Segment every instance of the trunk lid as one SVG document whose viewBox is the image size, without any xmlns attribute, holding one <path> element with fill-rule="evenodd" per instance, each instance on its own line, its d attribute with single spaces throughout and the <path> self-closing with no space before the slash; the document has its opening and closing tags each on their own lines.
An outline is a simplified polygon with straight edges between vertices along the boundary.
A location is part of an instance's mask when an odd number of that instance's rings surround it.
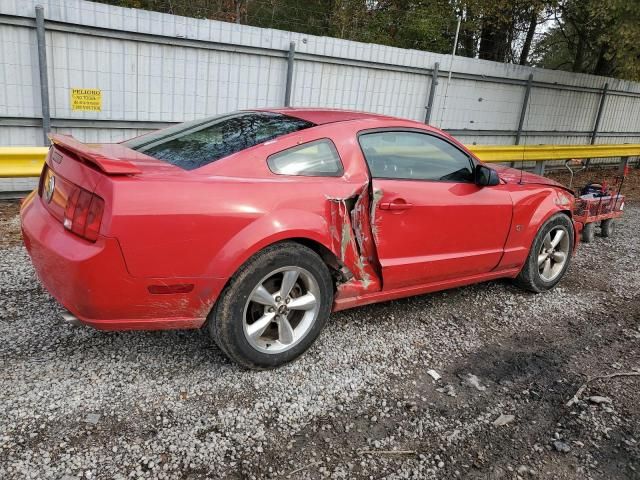
<svg viewBox="0 0 640 480">
<path fill-rule="evenodd" d="M 50 136 L 52 143 L 40 179 L 38 193 L 46 209 L 68 229 L 86 238 L 85 224 L 92 228 L 97 225 L 91 223 L 92 215 L 98 215 L 102 218 L 106 200 L 108 209 L 109 200 L 94 193 L 101 182 L 112 181 L 118 178 L 128 178 L 170 172 L 176 174 L 180 169 L 132 150 L 120 144 L 84 144 L 69 136 L 54 134 Z"/>
<path fill-rule="evenodd" d="M 127 175 L 135 175 L 145 173 L 169 172 L 174 173 L 181 170 L 176 167 L 129 148 L 122 144 L 117 143 L 89 144 L 82 143 L 70 136 L 54 134 L 50 136 L 55 150 L 60 151 L 77 161 L 85 164 L 97 171 L 110 176 Z"/>
</svg>

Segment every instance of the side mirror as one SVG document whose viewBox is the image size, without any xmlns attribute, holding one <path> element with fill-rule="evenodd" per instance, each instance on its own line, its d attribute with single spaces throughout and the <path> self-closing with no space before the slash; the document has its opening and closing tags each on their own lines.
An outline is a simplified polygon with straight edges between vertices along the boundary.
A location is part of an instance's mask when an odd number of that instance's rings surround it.
<svg viewBox="0 0 640 480">
<path fill-rule="evenodd" d="M 496 171 L 482 164 L 478 164 L 475 169 L 475 184 L 479 186 L 494 186 L 500 184 L 500 180 Z"/>
</svg>

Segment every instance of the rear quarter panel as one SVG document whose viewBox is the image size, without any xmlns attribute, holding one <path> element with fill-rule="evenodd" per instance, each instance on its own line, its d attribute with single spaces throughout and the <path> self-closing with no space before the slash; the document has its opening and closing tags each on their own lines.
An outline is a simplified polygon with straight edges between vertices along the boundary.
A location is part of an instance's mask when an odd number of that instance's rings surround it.
<svg viewBox="0 0 640 480">
<path fill-rule="evenodd" d="M 113 203 L 114 213 L 109 230 L 120 242 L 129 272 L 135 276 L 171 277 L 192 276 L 206 276 L 226 279 L 240 264 L 259 249 L 278 240 L 295 237 L 309 238 L 330 247 L 329 232 L 324 213 L 323 191 L 340 189 L 340 180 L 295 182 L 285 179 L 268 182 L 232 182 L 226 180 L 209 183 L 179 183 L 147 182 L 139 186 L 129 184 L 119 187 Z M 351 186 L 344 184 L 345 192 Z"/>
<path fill-rule="evenodd" d="M 336 253 L 332 243 L 327 211 L 327 197 L 348 197 L 367 183 L 368 178 L 354 133 L 344 122 L 340 125 L 327 125 L 289 135 L 220 160 L 195 171 L 173 175 L 119 177 L 101 184 L 97 193 L 107 199 L 111 211 L 105 217 L 103 228 L 105 235 L 116 237 L 120 243 L 128 269 L 133 276 L 154 277 L 187 277 L 200 276 L 228 278 L 252 255 L 269 244 L 289 238 L 305 238 L 318 242 Z M 269 171 L 266 160 L 269 155 L 318 138 L 330 138 L 336 145 L 344 166 L 344 174 L 340 177 L 315 177 L 276 175 Z"/>
</svg>

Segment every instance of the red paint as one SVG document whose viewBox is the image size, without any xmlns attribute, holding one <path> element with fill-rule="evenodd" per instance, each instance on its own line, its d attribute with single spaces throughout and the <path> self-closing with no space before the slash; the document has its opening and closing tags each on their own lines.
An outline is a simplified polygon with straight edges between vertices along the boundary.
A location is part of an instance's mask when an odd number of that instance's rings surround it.
<svg viewBox="0 0 640 480">
<path fill-rule="evenodd" d="M 555 182 L 527 173 L 520 177 L 520 172 L 497 167 L 503 183 L 492 187 L 479 187 L 474 184 L 378 179 L 372 181 L 356 136 L 364 130 L 385 127 L 418 129 L 444 136 L 464 150 L 461 145 L 443 132 L 416 122 L 377 115 L 331 110 L 277 110 L 319 124 L 315 127 L 296 132 L 234 154 L 196 170 L 187 171 L 116 144 L 84 145 L 66 136 L 53 136 L 55 161 L 48 157 L 42 184 L 49 169 L 56 178 L 56 188 L 49 203 L 43 195 L 43 185 L 24 202 L 21 213 L 24 240 L 40 279 L 53 296 L 82 321 L 99 329 L 145 329 L 196 328 L 202 325 L 228 279 L 252 255 L 274 242 L 295 239 L 333 253 L 332 267 L 340 268 L 344 276 L 337 287 L 334 310 L 470 284 L 496 278 L 517 276 L 540 224 L 558 211 L 571 212 L 574 198 Z M 314 177 L 275 175 L 269 170 L 265 159 L 271 154 L 319 138 L 331 138 L 345 166 L 342 177 Z M 71 196 L 79 188 L 104 201 L 104 209 L 95 242 L 72 233 L 63 226 L 64 213 Z"/>
<path fill-rule="evenodd" d="M 379 211 L 376 217 L 377 233 L 377 249 L 385 287 L 391 289 L 409 285 L 423 284 L 489 272 L 497 266 L 503 254 L 503 248 L 509 232 L 513 207 L 507 184 L 488 188 L 466 183 L 432 182 L 380 179 L 373 179 L 374 189 L 384 191 L 380 205 L 386 203 L 412 205 L 404 210 Z"/>
<path fill-rule="evenodd" d="M 115 156 L 101 153 L 99 149 L 87 149 L 85 145 L 79 142 L 70 136 L 57 134 L 52 134 L 50 137 L 52 143 L 62 149 L 66 150 L 68 154 L 74 154 L 82 161 L 93 165 L 105 173 L 113 175 L 114 174 L 124 175 L 129 174 L 136 174 L 142 172 L 134 164 Z M 62 157 L 56 154 L 55 161 L 61 164 Z"/>
</svg>

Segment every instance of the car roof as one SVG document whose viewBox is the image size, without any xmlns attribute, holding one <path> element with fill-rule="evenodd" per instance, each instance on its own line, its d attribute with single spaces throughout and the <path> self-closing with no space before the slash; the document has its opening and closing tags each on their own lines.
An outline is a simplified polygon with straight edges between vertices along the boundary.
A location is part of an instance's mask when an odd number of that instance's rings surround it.
<svg viewBox="0 0 640 480">
<path fill-rule="evenodd" d="M 275 112 L 294 117 L 319 125 L 330 123 L 355 120 L 374 119 L 403 120 L 395 117 L 379 114 L 358 111 L 337 109 L 317 108 L 299 108 L 287 107 L 289 108 L 267 109 L 261 109 L 261 111 Z"/>
</svg>

